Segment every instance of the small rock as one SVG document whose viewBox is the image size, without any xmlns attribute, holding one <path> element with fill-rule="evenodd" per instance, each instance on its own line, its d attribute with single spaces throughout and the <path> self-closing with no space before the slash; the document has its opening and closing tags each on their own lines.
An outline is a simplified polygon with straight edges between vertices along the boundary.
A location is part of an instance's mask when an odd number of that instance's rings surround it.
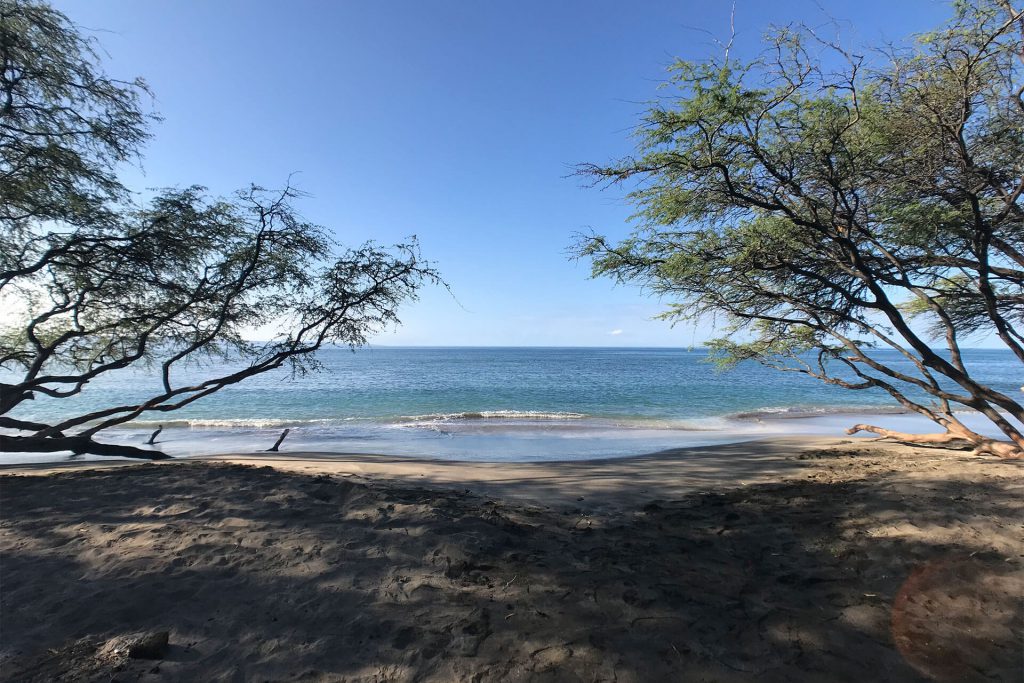
<svg viewBox="0 0 1024 683">
<path fill-rule="evenodd" d="M 128 657 L 135 659 L 146 659 L 155 660 L 162 659 L 166 653 L 169 643 L 169 631 L 159 631 L 141 635 L 133 639 L 127 643 L 128 649 Z"/>
</svg>

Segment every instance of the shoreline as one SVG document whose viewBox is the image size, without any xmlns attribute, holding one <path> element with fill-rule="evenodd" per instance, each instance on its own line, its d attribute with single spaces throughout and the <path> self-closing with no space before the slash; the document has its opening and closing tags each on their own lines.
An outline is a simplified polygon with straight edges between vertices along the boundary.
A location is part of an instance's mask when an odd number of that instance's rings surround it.
<svg viewBox="0 0 1024 683">
<path fill-rule="evenodd" d="M 857 422 L 872 422 L 900 432 L 934 432 L 934 426 L 922 417 L 894 410 L 877 412 L 844 412 L 827 408 L 818 413 L 773 410 L 767 413 L 739 413 L 729 419 L 682 420 L 625 423 L 582 416 L 569 419 L 514 419 L 499 411 L 497 419 L 475 417 L 435 422 L 412 421 L 392 424 L 325 426 L 321 424 L 290 427 L 281 454 L 322 453 L 381 455 L 452 462 L 469 461 L 514 463 L 613 460 L 688 448 L 700 448 L 782 438 L 848 438 L 844 431 Z M 229 425 L 230 419 L 186 428 L 173 420 L 166 421 L 155 448 L 173 457 L 206 457 L 230 453 L 258 453 L 271 446 L 281 434 L 281 427 L 266 427 L 266 421 L 254 420 L 250 426 Z M 126 426 L 106 431 L 100 440 L 145 448 L 154 425 L 144 428 Z M 40 454 L 0 453 L 0 466 L 65 461 L 71 453 Z M 965 423 L 983 434 L 995 429 L 978 416 L 966 416 Z M 88 454 L 77 458 L 83 462 L 102 459 Z"/>
<path fill-rule="evenodd" d="M 547 496 L 564 503 L 590 498 L 590 504 L 622 504 L 625 496 L 614 494 L 618 490 L 658 498 L 676 497 L 697 489 L 772 481 L 800 470 L 800 462 L 792 457 L 805 451 L 840 445 L 870 443 L 871 438 L 843 438 L 792 436 L 671 449 L 646 454 L 594 459 L 527 462 L 498 462 L 463 460 L 444 460 L 396 455 L 331 452 L 228 453 L 177 458 L 161 461 L 111 459 L 0 465 L 0 475 L 43 475 L 146 465 L 167 466 L 200 462 L 272 467 L 281 471 L 312 475 L 346 476 L 366 480 L 400 481 L 437 488 L 469 489 L 479 493 L 536 502 Z"/>
</svg>

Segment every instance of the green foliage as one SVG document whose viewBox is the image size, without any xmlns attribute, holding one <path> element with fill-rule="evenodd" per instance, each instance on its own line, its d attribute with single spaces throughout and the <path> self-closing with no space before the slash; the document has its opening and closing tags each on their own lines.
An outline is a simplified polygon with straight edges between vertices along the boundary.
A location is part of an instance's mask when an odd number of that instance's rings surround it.
<svg viewBox="0 0 1024 683">
<path fill-rule="evenodd" d="M 114 172 L 115 163 L 134 159 L 139 147 L 149 136 L 146 125 L 153 117 L 140 110 L 140 101 L 148 92 L 141 78 L 127 83 L 108 77 L 99 70 L 93 42 L 72 28 L 65 16 L 42 2 L 0 1 L 0 113 L 3 123 L 0 138 L 0 216 L 9 224 L 51 219 L 77 225 L 96 225 L 110 219 L 108 202 L 126 199 L 127 193 Z"/>
<path fill-rule="evenodd" d="M 286 365 L 298 374 L 316 368 L 315 353 L 325 342 L 360 346 L 371 332 L 398 321 L 395 311 L 427 281 L 439 281 L 436 272 L 421 259 L 415 240 L 387 251 L 371 244 L 338 252 L 326 229 L 303 220 L 291 203 L 301 195 L 290 187 L 276 193 L 254 186 L 228 199 L 209 197 L 202 186 L 163 190 L 141 204 L 117 177 L 118 164 L 135 159 L 154 119 L 139 106 L 147 91 L 142 80 L 120 81 L 103 73 L 92 43 L 61 13 L 35 0 L 0 0 L 0 303 L 7 314 L 0 322 L 0 368 L 18 379 L 0 386 L 0 426 L 33 433 L 25 437 L 0 436 L 0 450 L 49 450 L 98 448 L 91 438 L 96 432 L 148 412 L 173 410 L 250 376 Z M 17 407 L 35 394 L 64 398 L 79 393 L 92 379 L 137 363 L 149 364 L 162 375 L 164 389 L 140 405 L 115 405 L 46 426 L 18 419 Z M 175 370 L 182 365 L 207 363 L 208 379 L 186 386 L 175 382 Z M 246 361 L 242 370 L 225 375 L 206 361 L 229 357 Z M 256 329 L 276 329 L 269 341 L 256 343 L 246 339 Z M 83 430 L 70 442 L 66 430 Z"/>
<path fill-rule="evenodd" d="M 712 317 L 726 322 L 728 336 L 711 344 L 716 360 L 725 367 L 751 359 L 853 388 L 881 387 L 906 406 L 945 424 L 953 419 L 950 401 L 984 411 L 1003 428 L 999 410 L 1024 419 L 1017 400 L 974 382 L 959 353 L 961 341 L 991 331 L 1024 362 L 1024 340 L 1017 328 L 1024 322 L 1024 118 L 1021 12 L 1000 1 L 957 4 L 951 21 L 907 46 L 856 55 L 802 27 L 771 32 L 764 55 L 746 64 L 728 56 L 673 64 L 667 88 L 671 94 L 652 106 L 638 130 L 638 155 L 607 166 L 585 165 L 579 169 L 596 183 L 631 181 L 636 229 L 617 245 L 596 234 L 583 238 L 578 253 L 592 259 L 594 275 L 638 283 L 673 303 L 664 316 L 675 321 Z M 910 373 L 876 363 L 866 351 L 873 345 L 896 349 L 913 364 Z M 934 396 L 932 405 L 908 397 L 907 387 Z M 914 317 L 925 321 L 931 337 L 909 323 Z M 947 346 L 945 355 L 930 348 L 936 340 Z M 1017 428 L 1009 426 L 1008 436 L 1021 438 Z"/>
</svg>

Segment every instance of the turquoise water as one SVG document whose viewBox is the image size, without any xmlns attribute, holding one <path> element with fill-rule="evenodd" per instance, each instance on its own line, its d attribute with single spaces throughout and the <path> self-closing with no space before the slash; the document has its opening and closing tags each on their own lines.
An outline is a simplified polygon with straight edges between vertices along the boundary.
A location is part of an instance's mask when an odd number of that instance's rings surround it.
<svg viewBox="0 0 1024 683">
<path fill-rule="evenodd" d="M 795 432 L 836 433 L 865 413 L 887 413 L 894 405 L 886 393 L 874 390 L 854 392 L 826 385 L 795 373 L 781 373 L 750 363 L 723 374 L 708 364 L 704 350 L 659 349 L 475 348 L 380 348 L 324 350 L 320 356 L 324 371 L 296 379 L 283 372 L 257 376 L 179 411 L 152 416 L 106 433 L 108 440 L 139 443 L 159 424 L 164 425 L 161 448 L 177 455 L 222 451 L 250 451 L 268 447 L 283 427 L 292 428 L 283 450 L 310 449 L 472 459 L 522 460 L 625 456 L 669 448 Z M 152 374 L 134 370 L 94 381 L 79 398 L 60 400 L 41 399 L 24 404 L 15 416 L 43 421 L 117 401 L 124 404 L 145 400 L 159 384 Z M 968 350 L 965 357 L 973 374 L 1002 391 L 1017 394 L 1024 379 L 1021 366 L 1008 351 Z M 193 367 L 175 379 L 185 383 L 206 376 L 208 370 Z M 886 424 L 906 423 L 907 416 L 885 415 Z M 896 355 L 879 352 L 880 359 L 899 365 Z"/>
</svg>

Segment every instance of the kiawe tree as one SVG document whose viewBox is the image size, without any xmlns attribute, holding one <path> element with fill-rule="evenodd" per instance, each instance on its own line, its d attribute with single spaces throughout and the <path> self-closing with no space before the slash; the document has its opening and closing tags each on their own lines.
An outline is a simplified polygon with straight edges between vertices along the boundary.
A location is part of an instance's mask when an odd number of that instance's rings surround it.
<svg viewBox="0 0 1024 683">
<path fill-rule="evenodd" d="M 143 81 L 122 82 L 104 74 L 92 42 L 65 15 L 42 3 L 25 0 L 0 0 L 0 391 L 0 451 L 89 453 L 164 458 L 160 452 L 96 441 L 101 430 L 144 416 L 177 409 L 254 375 L 284 367 L 301 374 L 317 367 L 315 352 L 326 344 L 361 345 L 370 333 L 396 322 L 397 306 L 413 298 L 424 283 L 439 281 L 435 270 L 421 258 L 415 239 L 387 250 L 368 244 L 339 252 L 325 230 L 302 219 L 291 205 L 299 193 L 290 188 L 271 193 L 254 186 L 227 200 L 208 197 L 202 187 L 164 190 L 142 203 L 118 178 L 118 165 L 135 160 L 153 118 L 140 107 L 148 92 Z M 94 378 L 145 364 L 159 376 L 161 388 L 144 402 L 117 402 L 47 423 L 22 419 L 23 408 L 35 397 L 67 398 L 80 394 Z M 254 342 L 245 338 L 255 329 L 277 329 L 270 342 Z M 204 368 L 200 378 L 179 382 L 184 366 Z"/>
<path fill-rule="evenodd" d="M 747 62 L 726 54 L 700 63 L 679 61 L 671 68 L 670 95 L 653 105 L 638 130 L 639 154 L 608 165 L 584 165 L 578 170 L 597 184 L 629 183 L 638 226 L 619 243 L 596 234 L 582 238 L 578 253 L 593 259 L 593 273 L 643 285 L 672 302 L 663 317 L 674 321 L 710 316 L 726 321 L 726 334 L 710 344 L 713 356 L 725 366 L 749 359 L 785 371 L 799 372 L 848 390 L 884 390 L 900 405 L 941 425 L 941 434 L 905 434 L 862 423 L 851 428 L 914 443 L 971 445 L 978 451 L 1019 458 L 1024 452 L 1024 409 L 1018 396 L 977 381 L 960 348 L 983 333 L 993 335 L 1024 365 L 1024 18 L 1008 1 L 955 2 L 951 21 L 905 47 L 885 47 L 860 56 L 802 26 L 773 30 L 763 55 Z M 989 439 L 966 427 L 960 418 L 966 408 L 983 414 L 1007 439 Z"/>
</svg>

